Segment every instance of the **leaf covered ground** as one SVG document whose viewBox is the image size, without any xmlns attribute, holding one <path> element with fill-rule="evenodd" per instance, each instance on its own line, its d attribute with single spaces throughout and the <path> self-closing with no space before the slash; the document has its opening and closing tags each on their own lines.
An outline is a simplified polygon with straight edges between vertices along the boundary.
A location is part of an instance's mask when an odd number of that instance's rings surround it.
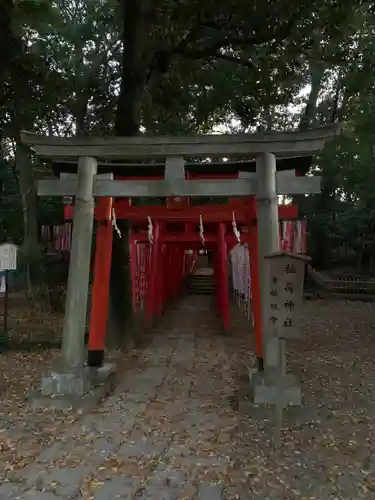
<svg viewBox="0 0 375 500">
<path fill-rule="evenodd" d="M 172 307 L 157 329 L 151 342 L 138 353 L 120 354 L 121 379 L 114 393 L 96 409 L 84 414 L 76 411 L 54 412 L 50 410 L 31 411 L 25 399 L 31 389 L 36 387 L 42 373 L 52 367 L 58 356 L 58 350 L 10 351 L 0 354 L 0 478 L 12 493 L 33 492 L 38 499 L 42 492 L 54 492 L 57 498 L 114 498 L 113 491 L 122 492 L 124 498 L 196 498 L 293 500 L 298 499 L 374 499 L 375 495 L 374 423 L 375 419 L 374 368 L 375 341 L 373 332 L 375 320 L 374 304 L 322 300 L 305 302 L 305 334 L 302 340 L 288 344 L 288 367 L 300 381 L 304 391 L 304 407 L 286 417 L 281 437 L 281 447 L 275 451 L 271 443 L 273 427 L 272 411 L 263 418 L 241 414 L 232 402 L 248 366 L 254 364 L 252 332 L 244 316 L 233 308 L 232 336 L 220 337 L 209 297 L 190 297 Z"/>
</svg>

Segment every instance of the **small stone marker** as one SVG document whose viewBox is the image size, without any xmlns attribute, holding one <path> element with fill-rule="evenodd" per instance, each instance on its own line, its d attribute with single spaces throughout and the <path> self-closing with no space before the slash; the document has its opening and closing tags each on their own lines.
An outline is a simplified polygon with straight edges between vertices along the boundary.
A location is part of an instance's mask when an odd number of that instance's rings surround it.
<svg viewBox="0 0 375 500">
<path fill-rule="evenodd" d="M 267 312 L 269 324 L 269 330 L 274 332 L 277 337 L 281 339 L 294 339 L 300 337 L 300 325 L 301 309 L 303 301 L 303 290 L 305 267 L 310 258 L 306 256 L 302 255 L 285 252 L 278 252 L 265 257 L 270 259 L 270 274 L 269 291 L 267 305 Z"/>
<path fill-rule="evenodd" d="M 8 301 L 9 297 L 8 276 L 8 272 L 17 269 L 17 258 L 18 248 L 16 244 L 10 243 L 5 243 L 0 245 L 0 271 L 5 271 L 4 275 L 0 277 L 0 294 L 4 297 L 3 316 L 3 333 L 1 334 L 0 343 L 6 342 L 8 331 Z"/>
<path fill-rule="evenodd" d="M 15 270 L 17 269 L 17 257 L 18 249 L 17 245 L 10 243 L 5 243 L 0 245 L 0 270 L 4 271 Z"/>
<path fill-rule="evenodd" d="M 6 277 L 5 273 L 1 275 L 0 276 L 0 295 L 6 294 L 5 293 L 7 288 Z"/>
</svg>

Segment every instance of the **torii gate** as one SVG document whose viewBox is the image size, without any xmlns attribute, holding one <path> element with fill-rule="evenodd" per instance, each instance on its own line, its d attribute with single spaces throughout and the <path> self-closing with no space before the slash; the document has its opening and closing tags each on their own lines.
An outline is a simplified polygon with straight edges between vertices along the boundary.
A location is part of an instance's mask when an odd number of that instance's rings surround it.
<svg viewBox="0 0 375 500">
<path fill-rule="evenodd" d="M 22 132 L 22 141 L 31 146 L 40 159 L 78 161 L 78 175 L 57 180 L 43 180 L 38 182 L 38 195 L 43 196 L 75 196 L 72 243 L 60 365 L 58 369 L 42 380 L 42 393 L 46 395 L 56 394 L 83 395 L 92 384 L 92 370 L 85 369 L 84 338 L 95 203 L 94 197 L 104 198 L 157 197 L 223 197 L 256 196 L 258 213 L 259 269 L 261 296 L 264 365 L 264 374 L 254 380 L 261 385 L 262 398 L 267 391 L 270 403 L 277 403 L 277 393 L 282 375 L 280 357 L 286 355 L 279 347 L 280 341 L 271 331 L 267 330 L 268 321 L 266 305 L 267 285 L 270 269 L 268 261 L 265 257 L 279 250 L 279 232 L 277 195 L 290 195 L 320 192 L 320 177 L 295 177 L 291 175 L 276 175 L 276 155 L 286 158 L 309 156 L 322 149 L 327 141 L 334 137 L 339 129 L 336 125 L 302 132 L 296 132 L 253 135 L 224 135 L 173 137 L 147 137 L 66 139 L 40 136 L 26 132 Z M 256 158 L 256 174 L 240 173 L 238 178 L 230 180 L 185 180 L 185 158 L 204 158 L 208 157 Z M 161 158 L 165 161 L 165 180 L 115 180 L 96 176 L 98 160 L 112 161 L 130 159 L 154 161 Z"/>
<path fill-rule="evenodd" d="M 134 264 L 136 260 L 136 243 L 149 243 L 149 221 L 151 221 L 153 238 L 153 248 L 148 279 L 150 286 L 146 300 L 146 324 L 150 326 L 154 317 L 160 314 L 163 304 L 161 292 L 154 289 L 161 261 L 161 247 L 166 244 L 178 245 L 189 249 L 202 247 L 202 236 L 197 232 L 202 221 L 205 248 L 216 248 L 217 256 L 214 275 L 220 287 L 216 291 L 216 298 L 224 332 L 230 332 L 230 304 L 228 291 L 228 278 L 227 253 L 239 242 L 233 230 L 233 220 L 237 229 L 247 229 L 240 235 L 241 243 L 247 243 L 251 265 L 254 328 L 256 343 L 255 349 L 259 366 L 263 366 L 260 302 L 259 297 L 258 252 L 256 221 L 256 205 L 254 197 L 249 198 L 231 199 L 225 204 L 189 205 L 189 198 L 168 200 L 166 205 L 132 206 L 131 200 L 121 200 L 114 202 L 116 220 L 127 219 L 137 226 L 131 230 L 130 244 L 131 250 L 131 271 L 135 272 Z M 95 218 L 98 223 L 96 238 L 95 263 L 92 290 L 92 303 L 89 328 L 88 357 L 88 366 L 99 366 L 103 363 L 105 340 L 107 325 L 109 294 L 109 276 L 112 248 L 113 229 L 109 221 L 111 215 L 105 198 L 95 207 Z M 295 220 L 299 214 L 295 204 L 278 205 L 278 219 Z M 74 219 L 74 206 L 70 204 L 64 207 L 65 219 Z M 283 176 L 294 177 L 294 171 L 277 172 L 279 178 Z M 168 224 L 172 224 L 173 234 L 168 234 Z M 63 177 L 75 174 L 59 173 Z M 135 275 L 133 274 L 133 286 L 135 286 Z"/>
</svg>

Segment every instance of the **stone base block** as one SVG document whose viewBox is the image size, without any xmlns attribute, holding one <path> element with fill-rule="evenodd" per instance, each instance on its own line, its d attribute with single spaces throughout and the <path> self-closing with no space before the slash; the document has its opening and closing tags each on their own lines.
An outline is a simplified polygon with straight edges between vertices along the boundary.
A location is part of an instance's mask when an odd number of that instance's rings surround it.
<svg viewBox="0 0 375 500">
<path fill-rule="evenodd" d="M 110 388 L 113 376 L 115 372 L 115 365 L 108 363 L 98 368 L 90 367 L 84 367 L 78 371 L 59 370 L 53 371 L 49 374 L 42 377 L 40 389 L 29 396 L 33 406 L 53 406 L 58 408 L 75 407 L 79 407 L 94 404 L 104 397 Z"/>
<path fill-rule="evenodd" d="M 281 379 L 276 377 L 267 377 L 265 372 L 249 372 L 250 389 L 249 391 L 251 400 L 254 404 L 265 405 L 276 405 L 281 399 L 285 406 L 302 406 L 302 394 L 301 389 L 295 378 L 292 374 L 288 374 Z"/>
</svg>

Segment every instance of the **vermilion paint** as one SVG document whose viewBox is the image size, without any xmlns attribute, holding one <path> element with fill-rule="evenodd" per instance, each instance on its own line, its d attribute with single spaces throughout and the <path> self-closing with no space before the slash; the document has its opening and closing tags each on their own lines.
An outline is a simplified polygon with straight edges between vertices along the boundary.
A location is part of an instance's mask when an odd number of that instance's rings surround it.
<svg viewBox="0 0 375 500">
<path fill-rule="evenodd" d="M 107 327 L 109 300 L 110 275 L 112 251 L 113 228 L 112 227 L 111 216 L 112 198 L 101 198 L 99 202 L 103 211 L 107 213 L 107 220 L 99 222 L 96 235 L 96 243 L 94 269 L 94 276 L 92 290 L 92 303 L 90 317 L 88 352 L 88 364 L 91 366 L 99 366 L 103 363 L 104 353 L 105 339 Z"/>
</svg>

